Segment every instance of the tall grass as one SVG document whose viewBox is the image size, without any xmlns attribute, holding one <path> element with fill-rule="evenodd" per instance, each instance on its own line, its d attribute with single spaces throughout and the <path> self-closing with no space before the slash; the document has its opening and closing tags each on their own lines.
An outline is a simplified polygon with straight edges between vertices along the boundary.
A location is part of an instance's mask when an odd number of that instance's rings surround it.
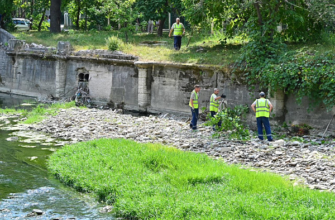
<svg viewBox="0 0 335 220">
<path fill-rule="evenodd" d="M 229 166 L 221 161 L 215 161 L 203 154 L 185 152 L 155 144 L 141 144 L 133 141 L 121 139 L 101 139 L 68 146 L 54 153 L 50 158 L 48 164 L 50 171 L 66 184 L 82 192 L 90 192 L 98 199 L 114 205 L 113 214 L 131 219 L 331 219 L 335 218 L 335 195 L 330 193 L 315 191 L 299 187 L 293 187 L 290 182 L 277 175 L 266 173 L 253 172 L 241 169 L 237 166 Z"/>
</svg>

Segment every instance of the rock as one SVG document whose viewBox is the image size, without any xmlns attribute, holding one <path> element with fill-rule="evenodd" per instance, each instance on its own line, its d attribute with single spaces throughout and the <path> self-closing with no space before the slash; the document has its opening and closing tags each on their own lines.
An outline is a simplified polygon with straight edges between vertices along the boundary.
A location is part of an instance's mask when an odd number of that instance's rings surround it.
<svg viewBox="0 0 335 220">
<path fill-rule="evenodd" d="M 181 146 L 181 147 L 185 149 L 185 148 L 189 148 L 190 147 L 189 143 L 186 143 Z"/>
<path fill-rule="evenodd" d="M 72 123 L 68 122 L 69 123 L 65 123 L 64 126 L 66 128 L 70 127 L 71 125 L 72 127 Z"/>
<path fill-rule="evenodd" d="M 288 144 L 291 146 L 299 146 L 301 143 L 297 141 L 295 141 Z"/>
<path fill-rule="evenodd" d="M 10 212 L 10 210 L 8 209 L 0 209 L 0 212 Z"/>
<path fill-rule="evenodd" d="M 101 213 L 108 213 L 112 211 L 114 207 L 112 206 L 106 206 L 102 208 L 98 211 Z"/>
<path fill-rule="evenodd" d="M 28 157 L 31 161 L 35 160 L 39 157 L 36 156 L 32 156 L 34 157 Z"/>
<path fill-rule="evenodd" d="M 30 218 L 28 217 L 33 217 L 37 216 L 37 214 L 33 212 L 30 213 L 25 216 L 27 217 Z"/>
<path fill-rule="evenodd" d="M 315 184 L 314 189 L 324 190 L 327 190 L 327 187 L 323 185 L 316 185 Z"/>
<path fill-rule="evenodd" d="M 41 210 L 37 209 L 33 209 L 34 210 L 32 211 L 38 215 L 43 215 L 44 212 Z"/>
<path fill-rule="evenodd" d="M 222 147 L 221 150 L 222 154 L 224 152 L 228 152 L 232 150 L 232 148 L 230 147 Z"/>
<path fill-rule="evenodd" d="M 271 146 L 277 147 L 281 147 L 285 145 L 285 141 L 281 139 L 279 140 L 277 140 L 271 143 L 273 145 Z"/>
<path fill-rule="evenodd" d="M 330 185 L 334 185 L 335 183 L 335 179 L 331 180 L 329 183 Z"/>
<path fill-rule="evenodd" d="M 282 155 L 284 153 L 281 151 L 275 151 L 275 154 L 278 155 Z"/>
<path fill-rule="evenodd" d="M 297 166 L 298 162 L 292 162 L 288 164 L 291 166 Z"/>
<path fill-rule="evenodd" d="M 19 138 L 17 137 L 10 137 L 5 140 L 9 141 L 18 141 Z"/>
</svg>

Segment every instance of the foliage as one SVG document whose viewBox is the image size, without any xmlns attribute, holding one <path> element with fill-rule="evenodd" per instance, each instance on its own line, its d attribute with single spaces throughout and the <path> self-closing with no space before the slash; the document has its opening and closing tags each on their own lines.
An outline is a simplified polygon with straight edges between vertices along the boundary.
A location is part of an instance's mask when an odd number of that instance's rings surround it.
<svg viewBox="0 0 335 220">
<path fill-rule="evenodd" d="M 248 111 L 248 107 L 240 105 L 238 105 L 233 108 L 227 108 L 219 112 L 213 117 L 212 118 L 210 114 L 208 115 L 209 121 L 206 122 L 205 125 L 210 126 L 215 126 L 216 130 L 215 136 L 222 135 L 226 135 L 224 134 L 219 134 L 223 131 L 226 131 L 228 133 L 228 137 L 232 139 L 246 140 L 250 138 L 249 130 L 245 128 L 242 121 L 242 117 L 246 117 L 245 116 Z M 221 120 L 221 127 L 218 127 L 218 124 Z"/>
<path fill-rule="evenodd" d="M 241 169 L 237 166 L 229 166 L 220 161 L 211 159 L 205 155 L 191 152 L 183 152 L 174 148 L 166 147 L 156 144 L 140 144 L 133 141 L 120 139 L 100 139 L 64 147 L 51 155 L 48 165 L 51 173 L 55 175 L 64 183 L 82 192 L 89 192 L 100 200 L 114 205 L 113 214 L 129 219 L 326 219 L 331 219 L 335 217 L 335 212 L 333 208 L 335 204 L 335 197 L 333 193 L 321 192 L 300 187 L 293 187 L 290 182 L 275 174 L 257 172 Z"/>
<path fill-rule="evenodd" d="M 50 27 L 50 23 L 46 21 L 42 21 L 41 26 L 41 31 L 48 31 Z M 38 23 L 34 22 L 32 28 L 34 30 L 38 30 Z"/>
<path fill-rule="evenodd" d="M 123 41 L 117 37 L 116 36 L 112 36 L 106 39 L 106 44 L 108 48 L 108 50 L 112 51 L 121 50 L 124 45 Z"/>
<path fill-rule="evenodd" d="M 292 125 L 291 128 L 292 132 L 296 135 L 301 136 L 307 135 L 309 134 L 309 130 L 313 129 L 312 128 L 312 127 L 306 124 L 298 124 L 296 125 Z"/>
<path fill-rule="evenodd" d="M 66 109 L 70 108 L 75 107 L 75 103 L 73 100 L 72 102 L 62 103 L 55 103 L 51 105 L 45 105 L 47 106 L 39 105 L 35 108 L 34 108 L 25 115 L 26 119 L 23 123 L 28 124 L 30 124 L 42 121 L 44 119 L 48 116 L 53 116 L 57 115 L 60 109 Z"/>
<path fill-rule="evenodd" d="M 329 110 L 334 106 L 335 102 L 335 53 L 330 51 L 320 54 L 316 54 L 316 51 L 311 51 L 305 48 L 300 49 L 302 50 L 283 53 L 275 60 L 266 59 L 256 67 L 247 73 L 247 77 L 249 85 L 261 82 L 263 85 L 267 85 L 274 91 L 279 89 L 284 90 L 286 94 L 295 94 L 298 102 L 300 103 L 304 97 L 308 97 L 310 100 L 310 106 L 313 107 L 320 105 L 322 102 Z"/>
<path fill-rule="evenodd" d="M 160 20 L 160 26 L 157 32 L 158 36 L 162 36 L 162 32 L 165 21 L 167 21 L 168 17 L 168 13 L 172 13 L 172 12 L 180 16 L 183 10 L 184 10 L 182 2 L 182 0 L 137 0 L 135 4 L 135 6 L 143 15 L 144 20 L 148 21 L 150 19 L 154 21 L 156 21 Z"/>
</svg>

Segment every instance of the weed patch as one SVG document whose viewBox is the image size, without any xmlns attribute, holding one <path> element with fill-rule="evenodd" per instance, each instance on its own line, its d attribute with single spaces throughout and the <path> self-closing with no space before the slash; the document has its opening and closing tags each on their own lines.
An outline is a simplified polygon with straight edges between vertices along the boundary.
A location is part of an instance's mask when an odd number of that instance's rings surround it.
<svg viewBox="0 0 335 220">
<path fill-rule="evenodd" d="M 59 103 L 55 103 L 51 105 L 45 105 L 41 104 L 34 108 L 30 111 L 28 111 L 24 109 L 7 109 L 9 108 L 4 109 L 0 109 L 0 114 L 9 114 L 7 115 L 19 114 L 21 117 L 26 119 L 22 122 L 25 124 L 30 124 L 39 122 L 46 118 L 48 116 L 53 116 L 57 115 L 59 110 L 62 109 L 67 109 L 73 107 L 75 107 L 75 102 L 73 101 L 74 102 Z"/>
<path fill-rule="evenodd" d="M 51 173 L 55 175 L 64 183 L 82 192 L 89 192 L 96 196 L 99 201 L 114 204 L 114 215 L 132 219 L 330 219 L 335 217 L 335 195 L 330 193 L 315 191 L 300 187 L 293 187 L 290 182 L 277 175 L 266 173 L 252 172 L 248 170 L 241 169 L 237 166 L 229 166 L 221 161 L 214 160 L 203 154 L 182 151 L 157 144 L 141 144 L 133 141 L 121 139 L 100 139 L 64 147 L 51 156 L 48 165 Z"/>
</svg>

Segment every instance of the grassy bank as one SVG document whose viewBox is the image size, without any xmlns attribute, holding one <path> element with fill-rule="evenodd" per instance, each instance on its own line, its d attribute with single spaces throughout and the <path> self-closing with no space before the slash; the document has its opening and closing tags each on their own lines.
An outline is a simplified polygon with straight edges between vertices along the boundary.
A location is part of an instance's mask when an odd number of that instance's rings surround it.
<svg viewBox="0 0 335 220">
<path fill-rule="evenodd" d="M 220 33 L 212 35 L 195 34 L 191 37 L 188 35 L 184 37 L 181 50 L 177 51 L 173 50 L 173 38 L 169 38 L 166 32 L 163 37 L 159 37 L 155 34 L 138 33 L 129 36 L 128 42 L 127 46 L 122 50 L 126 53 L 140 56 L 140 60 L 147 61 L 162 61 L 167 62 L 190 63 L 217 65 L 227 66 L 235 61 L 240 55 L 240 47 L 247 42 L 240 37 L 236 37 L 225 42 L 222 40 L 226 37 Z M 107 49 L 106 43 L 105 39 L 111 36 L 117 36 L 125 41 L 123 34 L 117 31 L 90 31 L 86 32 L 76 31 L 72 31 L 68 33 L 52 34 L 49 32 L 38 32 L 33 31 L 29 32 L 16 32 L 12 34 L 17 38 L 23 40 L 29 43 L 35 43 L 55 47 L 57 46 L 58 41 L 69 41 L 75 50 Z M 294 44 L 288 44 L 287 51 L 298 51 L 305 47 L 312 53 L 323 53 L 327 51 L 335 49 L 335 35 L 331 34 L 324 34 L 319 42 Z M 151 47 L 139 45 L 145 41 L 166 41 L 167 45 L 156 47 Z M 188 40 L 190 45 L 187 46 Z"/>
<path fill-rule="evenodd" d="M 49 116 L 53 116 L 57 115 L 60 109 L 67 109 L 73 107 L 75 107 L 75 102 L 73 101 L 74 102 L 59 103 L 55 103 L 51 105 L 47 105 L 41 104 L 34 108 L 30 111 L 23 109 L 12 109 L 8 108 L 4 109 L 0 109 L 0 114 L 10 114 L 8 115 L 15 114 L 19 114 L 23 120 L 24 118 L 23 123 L 28 124 L 30 124 L 42 121 L 44 119 Z"/>
<path fill-rule="evenodd" d="M 50 157 L 49 164 L 50 171 L 66 184 L 82 192 L 89 192 L 96 196 L 99 200 L 114 204 L 114 214 L 128 218 L 139 219 L 330 219 L 335 218 L 335 195 L 330 193 L 315 191 L 299 187 L 293 187 L 290 182 L 277 175 L 265 173 L 261 173 L 240 169 L 236 166 L 229 166 L 219 161 L 215 161 L 202 154 L 181 151 L 155 144 L 140 144 L 133 141 L 118 139 L 114 140 L 108 139 L 101 139 L 67 146 L 56 152 Z"/>
<path fill-rule="evenodd" d="M 175 51 L 173 48 L 173 38 L 168 37 L 166 32 L 163 37 L 159 37 L 155 34 L 138 33 L 130 36 L 128 42 L 127 46 L 123 48 L 123 52 L 134 55 L 139 56 L 141 60 L 187 63 L 193 63 L 219 65 L 224 65 L 233 62 L 237 57 L 240 46 L 240 39 L 232 40 L 228 46 L 221 45 L 219 41 L 221 36 L 196 36 L 191 38 L 189 45 L 189 47 L 186 47 L 189 37 L 184 37 L 181 51 Z M 22 32 L 13 34 L 16 38 L 24 40 L 29 43 L 35 43 L 55 47 L 57 46 L 58 41 L 69 41 L 76 51 L 81 50 L 103 49 L 107 49 L 106 43 L 105 39 L 111 36 L 117 36 L 125 42 L 125 39 L 120 32 L 114 31 L 95 31 L 83 32 L 75 31 L 68 33 L 52 34 L 49 32 L 32 32 L 26 33 Z M 167 45 L 156 47 L 151 47 L 139 45 L 145 41 L 166 41 Z M 196 52 L 200 47 L 204 49 L 202 52 Z"/>
</svg>

